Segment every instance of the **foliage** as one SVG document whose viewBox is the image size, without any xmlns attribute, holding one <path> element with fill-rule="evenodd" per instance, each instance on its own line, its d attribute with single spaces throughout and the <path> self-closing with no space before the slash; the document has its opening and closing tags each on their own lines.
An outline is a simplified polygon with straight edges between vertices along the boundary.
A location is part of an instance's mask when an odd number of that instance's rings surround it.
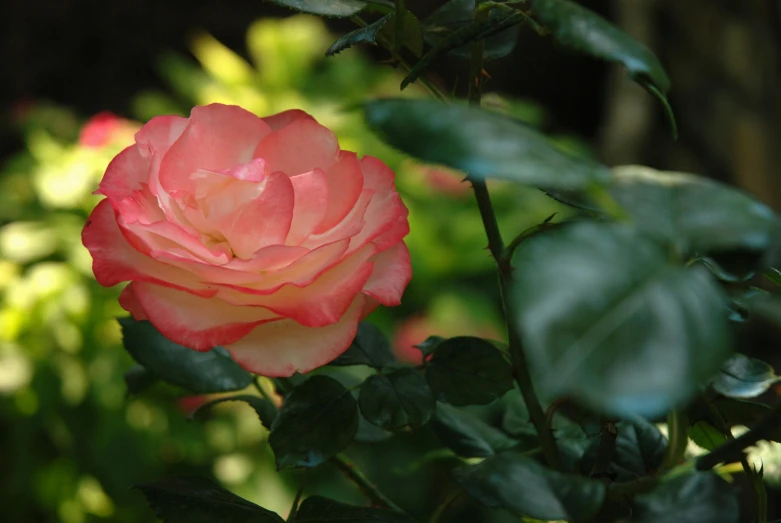
<svg viewBox="0 0 781 523">
<path fill-rule="evenodd" d="M 157 428 L 131 439 L 122 464 L 34 465 L 21 470 L 44 470 L 37 502 L 75 522 L 85 513 L 111 516 L 117 489 L 112 468 L 123 470 L 122 481 L 162 471 L 149 455 L 168 424 L 182 421 L 170 412 L 154 415 L 151 401 L 135 427 L 76 424 L 94 412 L 117 417 L 122 403 L 117 374 L 127 368 L 128 390 L 171 403 L 173 385 L 195 394 L 243 390 L 205 404 L 201 413 L 221 403 L 252 406 L 249 442 L 206 448 L 196 428 L 176 425 L 181 453 L 231 483 L 211 459 L 221 451 L 265 449 L 253 484 L 263 495 L 233 493 L 205 478 L 179 475 L 136 485 L 162 521 L 282 521 L 340 521 L 437 521 L 463 493 L 473 521 L 564 520 L 577 522 L 740 521 L 737 490 L 722 478 L 745 473 L 759 515 L 765 512 L 764 474 L 744 460 L 744 450 L 762 440 L 778 441 L 781 410 L 753 400 L 778 381 L 768 364 L 735 352 L 735 309 L 741 308 L 740 321 L 763 315 L 777 320 L 777 299 L 764 293 L 754 298 L 733 299 L 751 274 L 778 274 L 771 266 L 779 226 L 775 213 L 748 195 L 696 175 L 660 172 L 641 166 L 610 167 L 570 150 L 504 111 L 480 109 L 484 58 L 509 52 L 521 21 L 575 51 L 622 64 L 672 115 L 666 97 L 670 81 L 655 54 L 594 13 L 569 0 L 490 2 L 452 0 L 421 23 L 403 2 L 273 0 L 277 4 L 315 15 L 352 18 L 374 12 L 378 20 L 333 42 L 314 19 L 297 17 L 275 26 L 263 20 L 249 30 L 248 45 L 254 66 L 204 34 L 191 47 L 204 70 L 175 55 L 164 57 L 162 68 L 179 97 L 145 92 L 136 101 L 142 118 L 212 101 L 233 102 L 261 114 L 302 107 L 337 132 L 344 147 L 384 158 L 399 174 L 399 187 L 411 212 L 411 248 L 416 280 L 399 312 L 379 311 L 363 324 L 348 352 L 307 376 L 268 378 L 248 376 L 220 349 L 187 356 L 143 322 L 122 319 L 125 349 L 141 367 L 105 345 L 117 345 L 115 294 L 88 283 L 83 249 L 67 240 L 95 200 L 87 194 L 99 165 L 119 148 L 95 151 L 60 143 L 39 128 L 29 136 L 31 157 L 23 157 L 11 169 L 38 168 L 45 179 L 32 190 L 11 192 L 2 235 L 10 257 L 2 320 L 8 357 L 28 373 L 8 387 L 7 404 L 16 417 L 44 414 L 44 426 L 28 420 L 22 430 L 45 433 L 62 454 L 98 441 L 115 446 L 129 429 Z M 487 302 L 496 335 L 455 332 L 459 326 L 414 341 L 420 349 L 413 361 L 384 336 L 404 316 L 434 303 L 444 287 L 472 277 L 479 296 L 463 316 L 465 322 Z M 453 102 L 422 75 L 441 55 L 450 52 L 470 58 L 470 107 Z M 361 43 L 380 45 L 408 72 L 402 87 L 419 78 L 439 101 L 401 98 L 364 99 L 393 93 L 400 76 L 370 67 L 348 47 Z M 483 228 L 453 183 L 451 197 L 425 179 L 449 173 L 405 157 L 461 170 L 474 189 Z M 89 158 L 94 168 L 64 200 L 47 168 L 72 164 Z M 333 469 L 341 471 L 373 505 L 362 506 L 358 492 L 330 486 Z M 57 220 L 29 225 L 42 209 L 57 209 Z M 11 170 L 4 179 L 10 189 L 24 180 Z M 695 458 L 686 454 L 691 440 L 704 451 Z M 493 261 L 478 250 L 486 235 Z M 752 427 L 735 438 L 731 429 L 738 424 Z M 284 503 L 269 501 L 274 490 L 284 492 Z M 56 491 L 60 484 L 76 485 L 76 493 Z M 85 379 L 88 372 L 97 374 L 93 392 Z M 62 394 L 52 391 L 50 379 L 60 380 Z M 666 416 L 666 438 L 655 425 Z M 227 422 L 228 440 L 240 438 Z M 267 473 L 272 458 L 280 474 Z M 114 394 L 109 404 L 99 385 Z M 361 468 L 344 453 L 360 456 Z M 131 522 L 131 509 L 117 517 Z M 36 292 L 20 292 L 22 281 Z M 344 113 L 345 102 L 359 109 Z M 499 289 L 484 290 L 498 279 Z M 41 224 L 47 233 L 31 234 Z"/>
</svg>

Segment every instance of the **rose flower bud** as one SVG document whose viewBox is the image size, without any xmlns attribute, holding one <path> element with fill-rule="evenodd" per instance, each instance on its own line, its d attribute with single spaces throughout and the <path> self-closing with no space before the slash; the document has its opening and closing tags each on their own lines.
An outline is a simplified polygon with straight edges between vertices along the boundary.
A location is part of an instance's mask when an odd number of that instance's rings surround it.
<svg viewBox="0 0 781 523">
<path fill-rule="evenodd" d="M 359 321 L 379 305 L 397 306 L 411 277 L 410 255 L 402 240 L 409 230 L 407 211 L 394 187 L 394 172 L 377 158 L 340 150 L 335 135 L 302 111 L 292 110 L 262 119 L 238 107 L 217 104 L 194 108 L 189 118 L 165 116 L 152 119 L 135 135 L 136 141 L 111 161 L 96 193 L 107 197 L 97 205 L 83 229 L 82 240 L 92 255 L 94 276 L 104 287 L 130 280 L 120 295 L 120 305 L 137 320 L 149 320 L 167 339 L 201 352 L 223 345 L 245 369 L 267 376 L 288 376 L 324 365 L 345 351 L 354 339 Z"/>
</svg>

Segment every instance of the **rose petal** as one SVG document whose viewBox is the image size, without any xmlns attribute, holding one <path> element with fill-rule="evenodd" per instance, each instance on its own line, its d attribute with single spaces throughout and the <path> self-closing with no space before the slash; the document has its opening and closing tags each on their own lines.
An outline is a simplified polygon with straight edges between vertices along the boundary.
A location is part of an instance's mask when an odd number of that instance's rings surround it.
<svg viewBox="0 0 781 523">
<path fill-rule="evenodd" d="M 300 287 L 290 284 L 283 285 L 278 291 L 268 295 L 255 295 L 230 289 L 220 290 L 217 295 L 229 303 L 247 305 L 251 304 L 265 307 L 280 315 L 294 320 L 302 325 L 313 327 L 320 327 L 334 323 L 343 315 L 356 295 L 360 292 L 372 272 L 372 264 L 366 260 L 375 253 L 374 245 L 369 245 L 323 273 L 310 285 Z"/>
<path fill-rule="evenodd" d="M 239 107 L 219 104 L 213 104 L 206 106 L 193 108 L 187 127 L 180 138 L 172 145 L 162 160 L 159 171 L 161 184 L 168 192 L 177 191 L 194 192 L 196 184 L 192 178 L 193 173 L 200 169 L 218 172 L 243 164 L 249 163 L 253 158 L 253 153 L 258 144 L 270 131 L 268 125 L 255 115 Z"/>
<path fill-rule="evenodd" d="M 215 218 L 215 225 L 227 240 L 236 256 L 243 259 L 250 259 L 256 250 L 270 245 L 283 244 L 291 227 L 294 211 L 294 186 L 289 177 L 283 173 L 275 172 L 264 180 L 250 188 L 257 196 L 240 205 L 241 194 L 250 183 L 236 181 L 223 191 L 209 199 Z"/>
<path fill-rule="evenodd" d="M 404 226 L 407 222 L 408 210 L 401 200 L 400 196 L 395 191 L 380 195 L 374 195 L 364 215 L 364 225 L 360 232 L 351 238 L 351 243 L 347 253 L 353 252 L 362 247 L 367 243 L 394 229 L 397 224 L 401 223 L 400 228 L 395 229 L 398 236 L 396 241 L 400 241 L 408 232 L 408 225 Z"/>
<path fill-rule="evenodd" d="M 311 235 L 323 218 L 328 210 L 329 190 L 325 173 L 320 168 L 291 178 L 295 195 L 295 199 L 292 223 L 285 242 L 288 245 L 298 245 Z"/>
<path fill-rule="evenodd" d="M 115 156 L 109 164 L 98 188 L 94 193 L 107 196 L 114 206 L 123 199 L 132 196 L 134 191 L 140 190 L 147 181 L 150 164 L 140 153 L 139 148 L 135 145 L 131 145 Z"/>
<path fill-rule="evenodd" d="M 355 206 L 364 188 L 364 180 L 361 167 L 354 152 L 340 151 L 338 160 L 325 171 L 328 185 L 328 209 L 324 217 L 318 226 L 313 232 L 321 234 L 338 225 L 350 212 Z"/>
<path fill-rule="evenodd" d="M 365 225 L 364 216 L 371 201 L 374 193 L 372 190 L 367 189 L 362 191 L 360 196 L 348 215 L 338 224 L 330 229 L 320 234 L 314 233 L 303 242 L 302 246 L 312 249 L 319 246 L 349 238 L 359 234 Z"/>
<path fill-rule="evenodd" d="M 136 321 L 148 320 L 145 314 L 142 307 L 135 294 L 133 282 L 130 282 L 122 291 L 118 299 L 120 306 L 125 310 L 129 312 Z"/>
<path fill-rule="evenodd" d="M 394 187 L 395 174 L 383 161 L 371 156 L 365 156 L 361 159 L 360 164 L 364 178 L 364 187 L 373 189 L 379 193 L 391 190 L 395 190 Z"/>
<path fill-rule="evenodd" d="M 288 125 L 297 120 L 305 120 L 316 121 L 312 116 L 301 110 L 297 109 L 293 109 L 278 113 L 274 115 L 263 117 L 262 119 L 268 124 L 272 131 L 276 131 Z"/>
<path fill-rule="evenodd" d="M 254 153 L 254 157 L 264 158 L 270 172 L 281 171 L 289 176 L 293 176 L 311 171 L 316 168 L 327 169 L 336 161 L 339 149 L 337 139 L 331 131 L 313 120 L 303 119 L 298 119 L 292 121 L 286 126 L 266 136 L 258 145 Z"/>
<path fill-rule="evenodd" d="M 412 276 L 411 260 L 408 249 L 404 243 L 400 242 L 388 249 L 374 256 L 371 260 L 374 264 L 372 275 L 364 286 L 363 292 L 375 299 L 383 305 L 388 306 L 396 306 L 400 304 L 402 295 Z"/>
<path fill-rule="evenodd" d="M 345 351 L 354 340 L 364 304 L 364 296 L 358 295 L 341 318 L 337 322 L 325 327 L 315 328 L 302 326 L 290 320 L 282 320 L 261 325 L 255 328 L 249 335 L 234 343 L 226 346 L 235 360 L 243 367 L 251 372 L 270 377 L 288 377 L 297 372 L 306 373 L 331 361 Z"/>
<path fill-rule="evenodd" d="M 213 296 L 216 291 L 201 283 L 180 269 L 165 264 L 148 257 L 131 246 L 121 232 L 116 220 L 115 214 L 108 200 L 102 200 L 92 212 L 82 232 L 82 241 L 93 257 L 93 271 L 98 282 L 107 288 L 121 282 L 133 280 L 150 282 L 183 290 L 203 296 Z"/>
<path fill-rule="evenodd" d="M 133 282 L 133 292 L 145 315 L 160 332 L 170 340 L 195 350 L 205 351 L 217 346 L 236 342 L 247 334 L 256 326 L 266 322 L 278 320 L 278 316 L 266 309 L 259 307 L 247 307 L 230 305 L 217 298 L 201 298 L 177 290 L 143 282 Z"/>
</svg>

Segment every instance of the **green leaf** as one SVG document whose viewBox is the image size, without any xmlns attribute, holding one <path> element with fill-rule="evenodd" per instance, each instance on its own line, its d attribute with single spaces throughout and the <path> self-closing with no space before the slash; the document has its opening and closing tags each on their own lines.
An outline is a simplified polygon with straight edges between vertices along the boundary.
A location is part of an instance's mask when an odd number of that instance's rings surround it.
<svg viewBox="0 0 781 523">
<path fill-rule="evenodd" d="M 366 2 L 359 0 L 266 0 L 276 4 L 300 12 L 315 15 L 331 17 L 348 17 L 357 13 L 366 7 Z"/>
<path fill-rule="evenodd" d="M 415 63 L 401 84 L 401 90 L 418 79 L 423 72 L 438 58 L 473 41 L 480 40 L 503 32 L 528 20 L 528 16 L 520 11 L 514 10 L 509 12 L 499 11 L 499 16 L 491 16 L 484 20 L 474 20 L 452 31 L 447 31 L 422 58 Z"/>
<path fill-rule="evenodd" d="M 394 523 L 414 523 L 415 520 L 404 514 L 380 508 L 369 508 L 350 505 L 320 496 L 311 496 L 303 501 L 292 521 L 294 523 L 358 523 L 371 522 Z"/>
<path fill-rule="evenodd" d="M 758 396 L 764 393 L 779 379 L 770 365 L 760 360 L 748 357 L 738 352 L 725 361 L 712 383 L 713 388 L 722 395 L 737 398 L 750 398 Z"/>
<path fill-rule="evenodd" d="M 515 325 L 523 337 L 527 356 L 541 396 L 551 398 L 571 395 L 601 412 L 626 417 L 659 415 L 686 400 L 697 391 L 699 386 L 714 375 L 729 351 L 723 296 L 703 267 L 684 268 L 670 263 L 668 251 L 630 226 L 581 222 L 529 238 L 518 247 L 513 258 L 514 280 L 511 295 Z"/>
<path fill-rule="evenodd" d="M 276 458 L 277 468 L 280 470 L 291 467 L 313 467 L 322 463 L 346 448 L 354 438 L 358 425 L 358 411 L 356 401 L 347 389 L 334 379 L 326 376 L 314 376 L 295 388 L 287 397 L 272 426 L 269 441 Z"/>
<path fill-rule="evenodd" d="M 467 26 L 473 25 L 473 15 L 475 7 L 475 0 L 450 0 L 435 11 L 424 20 L 423 27 L 424 38 L 429 45 L 435 46 L 444 39 L 448 39 L 454 31 L 458 31 Z M 512 52 L 517 42 L 518 30 L 517 26 L 497 33 L 484 39 L 484 61 L 492 60 L 503 57 Z M 466 59 L 471 58 L 471 51 L 467 45 L 451 49 L 450 54 L 459 58 Z M 489 18 L 500 20 L 507 17 L 509 10 L 496 8 L 489 11 Z"/>
<path fill-rule="evenodd" d="M 663 103 L 670 117 L 669 104 L 665 96 L 670 87 L 670 81 L 659 60 L 651 50 L 594 12 L 569 0 L 532 0 L 532 9 L 534 16 L 561 44 L 600 59 L 621 64 L 626 68 L 631 78 L 637 82 Z"/>
<path fill-rule="evenodd" d="M 189 420 L 196 420 L 200 421 L 206 418 L 211 408 L 218 404 L 235 401 L 241 401 L 246 403 L 254 409 L 264 427 L 270 430 L 277 414 L 277 407 L 267 399 L 251 395 L 236 395 L 234 396 L 217 398 L 202 405 L 190 414 Z"/>
<path fill-rule="evenodd" d="M 434 352 L 437 348 L 437 347 L 446 339 L 440 336 L 430 336 L 414 347 L 420 351 L 424 359 L 425 359 Z"/>
<path fill-rule="evenodd" d="M 763 272 L 763 275 L 773 283 L 778 286 L 781 286 L 781 271 L 775 268 L 770 267 Z"/>
<path fill-rule="evenodd" d="M 499 398 L 512 388 L 513 383 L 510 365 L 500 351 L 488 341 L 474 337 L 456 337 L 442 341 L 426 367 L 426 378 L 437 399 L 457 406 L 487 404 Z"/>
<path fill-rule="evenodd" d="M 401 46 L 406 47 L 417 57 L 421 56 L 423 49 L 423 36 L 420 22 L 414 14 L 405 9 L 403 13 Z M 381 36 L 388 42 L 393 42 L 396 37 L 396 32 L 397 16 L 394 12 L 392 19 L 392 23 L 386 25 L 380 32 Z"/>
<path fill-rule="evenodd" d="M 224 489 L 208 478 L 197 476 L 177 476 L 136 485 L 132 487 L 141 491 L 158 517 L 165 523 L 284 523 L 283 519 L 275 513 L 254 504 Z"/>
<path fill-rule="evenodd" d="M 506 452 L 489 458 L 477 465 L 458 469 L 454 472 L 456 479 L 470 495 L 488 507 L 503 508 L 521 516 L 527 516 L 544 520 L 589 521 L 599 510 L 605 497 L 606 489 L 603 482 L 571 474 L 562 473 L 549 469 L 532 459 L 513 452 Z"/>
<path fill-rule="evenodd" d="M 432 424 L 434 430 L 441 442 L 459 455 L 465 457 L 488 457 L 510 449 L 517 446 L 520 442 L 508 436 L 500 430 L 495 428 L 468 411 L 451 406 L 445 403 L 438 403 Z M 538 446 L 538 441 L 534 432 L 527 432 L 525 440 L 521 443 L 524 449 L 530 449 Z"/>
<path fill-rule="evenodd" d="M 557 189 L 570 189 L 583 188 L 596 181 L 607 179 L 609 175 L 607 168 L 584 158 L 569 156 L 555 148 L 545 137 L 533 129 L 508 117 L 476 108 L 427 100 L 386 99 L 367 102 L 364 106 L 365 116 L 369 126 L 385 141 L 405 153 L 426 162 L 443 165 L 466 172 L 477 178 L 497 178 Z"/>
<path fill-rule="evenodd" d="M 378 33 L 393 15 L 389 14 L 382 17 L 373 23 L 364 27 L 355 30 L 342 36 L 331 45 L 326 52 L 326 56 L 332 56 L 344 50 L 360 43 L 366 43 L 376 45 L 376 41 Z"/>
<path fill-rule="evenodd" d="M 689 436 L 694 443 L 700 447 L 710 451 L 727 442 L 727 437 L 709 423 L 705 421 L 698 421 L 689 428 Z"/>
<path fill-rule="evenodd" d="M 359 398 L 359 404 L 361 412 L 367 421 L 384 429 L 392 431 L 400 431 L 419 427 L 427 423 L 430 419 L 435 407 L 435 401 L 431 390 L 424 376 L 413 368 L 405 368 L 385 375 L 378 375 L 370 376 L 363 384 Z"/>
<path fill-rule="evenodd" d="M 212 393 L 233 391 L 243 389 L 251 384 L 252 376 L 231 359 L 229 353 L 219 346 L 207 352 L 198 352 L 170 341 L 160 334 L 149 321 L 136 321 L 129 317 L 118 319 L 122 329 L 124 347 L 137 362 L 161 380 L 197 393 Z"/>
<path fill-rule="evenodd" d="M 724 419 L 728 426 L 742 425 L 750 427 L 760 421 L 771 412 L 771 408 L 766 404 L 749 401 L 721 397 L 713 400 L 713 404 Z"/>
<path fill-rule="evenodd" d="M 393 436 L 393 433 L 385 430 L 367 421 L 363 415 L 359 413 L 359 422 L 357 431 L 353 441 L 365 443 L 374 443 L 387 440 Z"/>
<path fill-rule="evenodd" d="M 662 483 L 651 492 L 638 495 L 635 499 L 635 508 L 632 523 L 739 523 L 739 508 L 736 490 L 714 473 L 696 473 L 691 475 L 681 476 Z"/>
<path fill-rule="evenodd" d="M 364 365 L 379 369 L 395 363 L 395 359 L 390 345 L 387 339 L 381 331 L 373 325 L 367 322 L 362 322 L 359 325 L 356 337 L 347 351 L 328 364 L 332 366 L 345 366 Z"/>
<path fill-rule="evenodd" d="M 139 394 L 151 386 L 157 381 L 157 377 L 141 365 L 135 365 L 125 372 L 124 377 L 127 389 L 129 395 Z"/>
<path fill-rule="evenodd" d="M 631 420 L 625 420 L 616 424 L 617 435 L 613 455 L 607 471 L 615 481 L 631 481 L 641 477 L 653 474 L 662 462 L 667 445 L 667 439 L 660 432 L 655 425 L 641 418 L 635 418 Z M 599 438 L 591 440 L 591 446 L 587 451 L 581 468 L 585 473 L 590 470 L 599 445 Z"/>
<path fill-rule="evenodd" d="M 696 252 L 700 254 L 722 253 L 732 251 L 764 252 L 770 247 L 773 234 L 777 228 L 777 220 L 772 210 L 763 204 L 741 191 L 702 177 L 685 173 L 657 171 L 643 166 L 622 166 L 613 168 L 614 177 L 611 183 L 610 192 L 613 197 L 633 218 L 642 229 L 674 245 L 687 254 Z"/>
</svg>

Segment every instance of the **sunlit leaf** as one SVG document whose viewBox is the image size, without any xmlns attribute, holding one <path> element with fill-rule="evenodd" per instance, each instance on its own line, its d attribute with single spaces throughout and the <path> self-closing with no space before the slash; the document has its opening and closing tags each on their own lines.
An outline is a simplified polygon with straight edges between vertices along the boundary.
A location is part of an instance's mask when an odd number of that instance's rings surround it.
<svg viewBox="0 0 781 523">
<path fill-rule="evenodd" d="M 584 158 L 568 156 L 558 150 L 542 135 L 530 127 L 499 114 L 460 105 L 451 105 L 428 100 L 385 99 L 368 102 L 364 106 L 365 116 L 369 126 L 389 144 L 410 155 L 426 162 L 445 165 L 479 178 L 497 178 L 553 188 L 583 188 L 596 181 L 609 179 L 607 168 Z"/>
<path fill-rule="evenodd" d="M 488 507 L 503 508 L 521 516 L 529 516 L 544 520 L 588 521 L 599 511 L 605 496 L 606 488 L 603 482 L 572 474 L 566 474 L 549 469 L 532 459 L 513 452 L 507 452 L 488 458 L 477 465 L 455 470 L 456 479 L 469 494 Z"/>
<path fill-rule="evenodd" d="M 232 360 L 228 352 L 218 346 L 207 352 L 198 352 L 170 341 L 157 331 L 149 321 L 136 321 L 128 317 L 119 319 L 122 330 L 124 347 L 137 362 L 161 380 L 197 393 L 210 393 L 240 390 L 250 385 L 253 377 Z"/>
<path fill-rule="evenodd" d="M 277 469 L 283 469 L 293 467 L 315 467 L 346 448 L 355 436 L 358 426 L 358 408 L 355 400 L 348 390 L 337 381 L 330 377 L 319 375 L 310 378 L 295 388 L 287 397 L 272 426 L 268 441 L 276 457 Z"/>
<path fill-rule="evenodd" d="M 715 390 L 725 396 L 737 398 L 749 398 L 758 396 L 765 392 L 779 379 L 770 365 L 760 360 L 748 357 L 742 354 L 735 354 L 726 360 L 713 380 L 712 385 Z"/>
<path fill-rule="evenodd" d="M 336 17 L 346 17 L 354 15 L 366 7 L 366 2 L 359 0 L 266 0 L 281 6 L 286 7 L 301 12 L 314 15 Z"/>
<path fill-rule="evenodd" d="M 150 506 L 158 517 L 165 523 L 283 523 L 283 519 L 275 513 L 254 504 L 224 489 L 208 478 L 197 476 L 178 476 L 136 485 L 134 487 L 142 492 Z"/>
<path fill-rule="evenodd" d="M 696 445 L 710 451 L 727 442 L 727 437 L 706 421 L 698 421 L 689 428 L 689 436 Z"/>
<path fill-rule="evenodd" d="M 246 403 L 254 409 L 264 427 L 270 430 L 277 413 L 277 407 L 267 399 L 256 396 L 244 394 L 240 395 L 218 398 L 213 400 L 200 406 L 190 414 L 190 419 L 200 420 L 206 417 L 208 413 L 215 405 L 227 402 L 240 401 Z"/>
<path fill-rule="evenodd" d="M 715 374 L 729 351 L 723 296 L 703 267 L 684 268 L 670 263 L 667 250 L 629 226 L 581 222 L 529 238 L 518 247 L 513 258 L 514 281 L 511 295 L 515 324 L 522 336 L 527 356 L 541 394 L 550 398 L 571 395 L 600 411 L 623 416 L 656 416 L 691 397 L 703 382 Z"/>
</svg>

